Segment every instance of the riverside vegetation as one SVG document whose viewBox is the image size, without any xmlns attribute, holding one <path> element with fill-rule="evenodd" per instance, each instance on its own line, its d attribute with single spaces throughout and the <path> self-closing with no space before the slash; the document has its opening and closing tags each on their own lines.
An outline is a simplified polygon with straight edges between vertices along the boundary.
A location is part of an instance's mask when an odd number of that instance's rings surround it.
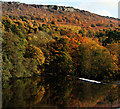
<svg viewBox="0 0 120 109">
<path fill-rule="evenodd" d="M 2 7 L 2 23 L 1 21 L 2 27 L 2 62 L 3 88 L 7 88 L 10 78 L 17 78 L 30 77 L 39 75 L 44 74 L 50 74 L 59 76 L 60 75 L 65 76 L 70 75 L 75 76 L 104 81 L 107 80 L 118 80 L 120 77 L 120 30 L 119 19 L 112 18 L 100 16 L 89 12 L 72 8 L 61 7 L 57 6 L 46 6 L 33 5 L 29 5 L 21 3 L 15 2 L 3 2 Z"/>
</svg>

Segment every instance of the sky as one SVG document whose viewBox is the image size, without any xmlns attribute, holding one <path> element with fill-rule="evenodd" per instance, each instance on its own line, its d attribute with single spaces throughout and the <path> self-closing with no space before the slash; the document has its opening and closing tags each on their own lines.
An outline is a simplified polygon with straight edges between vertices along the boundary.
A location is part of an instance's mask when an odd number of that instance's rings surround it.
<svg viewBox="0 0 120 109">
<path fill-rule="evenodd" d="M 54 5 L 65 6 L 69 6 L 82 10 L 84 10 L 94 13 L 105 16 L 113 17 L 118 18 L 120 15 L 119 16 L 120 11 L 119 12 L 118 9 L 120 10 L 120 9 L 120 8 L 117 7 L 119 6 L 120 7 L 118 4 L 118 1 L 119 3 L 120 5 L 120 0 L 2 0 L 3 1 L 15 1 L 28 4 L 35 4 L 50 5 Z"/>
</svg>

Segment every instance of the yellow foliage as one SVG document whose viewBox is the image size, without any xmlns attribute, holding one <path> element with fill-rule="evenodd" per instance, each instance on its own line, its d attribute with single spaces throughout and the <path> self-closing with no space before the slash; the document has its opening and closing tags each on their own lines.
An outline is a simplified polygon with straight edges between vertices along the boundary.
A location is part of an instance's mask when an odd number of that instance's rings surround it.
<svg viewBox="0 0 120 109">
<path fill-rule="evenodd" d="M 36 59 L 38 64 L 41 65 L 44 63 L 45 59 L 44 55 L 41 49 L 33 45 L 29 45 L 27 52 L 28 55 L 31 55 L 32 58 Z"/>
<path fill-rule="evenodd" d="M 33 38 L 36 39 L 37 39 L 37 36 L 34 35 Z"/>
</svg>

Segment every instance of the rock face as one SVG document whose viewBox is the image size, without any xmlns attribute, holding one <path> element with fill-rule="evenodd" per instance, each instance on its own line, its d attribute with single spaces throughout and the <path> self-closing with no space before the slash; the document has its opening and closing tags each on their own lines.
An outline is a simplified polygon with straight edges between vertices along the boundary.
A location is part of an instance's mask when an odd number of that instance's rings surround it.
<svg viewBox="0 0 120 109">
<path fill-rule="evenodd" d="M 36 8 L 47 9 L 53 9 L 59 11 L 63 11 L 72 12 L 76 10 L 72 7 L 59 6 L 53 5 L 30 5 Z"/>
<path fill-rule="evenodd" d="M 1 2 L 4 6 L 4 4 L 9 5 L 13 5 L 17 6 L 21 5 L 30 6 L 37 8 L 43 9 L 45 10 L 49 10 L 53 9 L 51 10 L 61 11 L 72 12 L 76 11 L 84 14 L 89 13 L 91 12 L 89 12 L 84 10 L 76 9 L 72 7 L 59 6 L 53 5 L 40 5 L 32 4 L 28 4 L 17 2 L 4 2 L 0 1 L 0 4 Z M 115 18 L 111 17 L 98 15 L 98 16 L 103 17 L 110 19 L 119 20 L 120 22 L 120 19 L 119 18 Z M 97 14 L 96 13 L 96 15 L 97 15 Z"/>
<path fill-rule="evenodd" d="M 30 4 L 27 6 L 32 6 L 36 8 L 47 9 L 53 9 L 59 11 L 63 11 L 72 12 L 76 10 L 77 9 L 75 9 L 72 7 L 59 6 L 53 5 L 40 5 Z M 23 5 L 27 5 L 25 3 L 15 2 L 2 2 L 2 4 L 12 5 L 10 4 L 18 5 L 22 4 Z"/>
<path fill-rule="evenodd" d="M 9 5 L 11 4 L 18 5 L 22 3 L 18 2 L 2 2 L 2 4 L 6 4 Z"/>
</svg>

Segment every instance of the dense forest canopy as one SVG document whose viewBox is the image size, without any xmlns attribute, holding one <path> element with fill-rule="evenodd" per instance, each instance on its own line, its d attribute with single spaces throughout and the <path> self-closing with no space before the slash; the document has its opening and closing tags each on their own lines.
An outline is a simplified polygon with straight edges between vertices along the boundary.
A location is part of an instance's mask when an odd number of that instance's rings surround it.
<svg viewBox="0 0 120 109">
<path fill-rule="evenodd" d="M 3 2 L 2 7 L 2 57 L 3 81 L 3 87 L 7 86 L 7 82 L 11 78 L 17 78 L 34 76 L 44 74 L 61 75 L 65 75 L 63 76 L 69 75 L 89 78 L 99 80 L 115 80 L 120 78 L 120 24 L 119 26 L 120 20 L 118 19 L 105 17 L 92 13 L 82 10 L 75 9 L 71 7 L 50 6 L 38 5 L 30 5 L 22 3 L 14 2 Z"/>
</svg>

